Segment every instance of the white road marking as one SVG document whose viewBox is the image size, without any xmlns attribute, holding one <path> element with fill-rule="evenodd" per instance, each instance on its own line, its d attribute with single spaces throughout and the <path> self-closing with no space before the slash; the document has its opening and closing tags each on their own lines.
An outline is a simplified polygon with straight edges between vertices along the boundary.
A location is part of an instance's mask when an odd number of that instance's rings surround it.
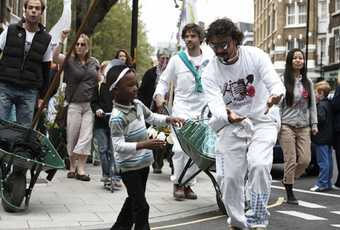
<svg viewBox="0 0 340 230">
<path fill-rule="evenodd" d="M 299 206 L 301 206 L 314 209 L 318 208 L 323 209 L 327 207 L 319 205 L 317 204 L 308 202 L 300 200 L 299 201 Z"/>
<path fill-rule="evenodd" d="M 327 220 L 326 218 L 320 217 L 313 215 L 307 214 L 302 212 L 294 211 L 277 211 L 277 212 L 288 215 L 293 216 L 307 220 Z"/>
<path fill-rule="evenodd" d="M 340 211 L 331 211 L 331 213 L 335 214 L 340 215 Z"/>
<path fill-rule="evenodd" d="M 293 191 L 298 192 L 310 194 L 324 196 L 338 198 L 340 198 L 340 195 L 327 193 L 325 192 L 313 192 L 308 190 L 298 189 L 293 189 Z M 285 190 L 285 188 L 281 186 L 277 186 L 273 185 L 271 187 L 276 189 Z"/>
<path fill-rule="evenodd" d="M 197 220 L 193 221 L 176 224 L 172 225 L 162 226 L 151 228 L 151 230 L 155 230 L 166 229 L 173 228 L 181 226 L 189 225 L 191 224 L 200 223 L 225 217 L 225 215 L 221 215 L 219 216 L 211 217 Z M 267 206 L 268 209 L 271 208 L 281 205 L 284 201 L 284 199 L 283 197 L 279 197 L 276 202 L 272 204 Z"/>
<path fill-rule="evenodd" d="M 330 225 L 333 227 L 340 228 L 340 224 L 332 224 L 334 225 Z"/>
<path fill-rule="evenodd" d="M 171 225 L 157 227 L 151 228 L 151 230 L 155 230 L 164 229 L 174 228 L 176 227 L 188 225 L 198 223 L 200 223 L 212 220 L 218 219 L 224 217 L 224 218 L 227 216 L 223 215 L 218 216 L 212 217 L 211 217 L 197 220 L 188 222 L 182 223 Z"/>
</svg>

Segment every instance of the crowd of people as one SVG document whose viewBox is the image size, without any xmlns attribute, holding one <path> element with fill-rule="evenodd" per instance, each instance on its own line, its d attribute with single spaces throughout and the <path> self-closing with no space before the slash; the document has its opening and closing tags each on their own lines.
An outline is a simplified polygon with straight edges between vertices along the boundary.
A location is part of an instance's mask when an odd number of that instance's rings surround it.
<svg viewBox="0 0 340 230">
<path fill-rule="evenodd" d="M 70 57 L 66 59 L 61 52 L 69 31 L 62 31 L 58 45 L 52 49 L 51 37 L 39 22 L 45 7 L 43 0 L 24 0 L 25 16 L 19 23 L 11 25 L 0 34 L 0 48 L 2 55 L 0 62 L 0 119 L 10 120 L 14 106 L 17 123 L 30 127 L 36 106 L 40 107 L 49 85 L 51 63 L 64 66 L 65 100 L 68 105 L 66 130 L 67 148 L 70 164 L 67 178 L 90 182 L 85 165 L 91 150 L 92 140 L 96 139 L 102 170 L 102 181 L 120 188 L 124 183 L 128 196 L 111 230 L 128 229 L 149 230 L 149 207 L 145 194 L 150 164 L 154 169 L 154 173 L 161 173 L 163 162 L 160 151 L 166 144 L 165 140 L 149 137 L 146 123 L 153 125 L 179 125 L 187 119 L 197 119 L 206 104 L 212 116 L 208 125 L 218 133 L 216 149 L 216 176 L 219 182 L 228 216 L 229 229 L 266 229 L 269 223 L 269 213 L 267 208 L 271 187 L 271 171 L 273 159 L 273 148 L 278 139 L 284 154 L 284 175 L 282 181 L 287 193 L 287 204 L 299 205 L 298 201 L 293 192 L 294 181 L 303 174 L 311 159 L 311 144 L 315 143 L 317 162 L 320 169 L 319 177 L 311 190 L 320 192 L 332 189 L 340 189 L 340 177 L 333 185 L 333 145 L 339 170 L 340 163 L 340 81 L 337 86 L 333 97 L 329 98 L 331 87 L 327 81 L 320 81 L 315 84 L 307 75 L 304 52 L 300 49 L 292 49 L 287 53 L 286 66 L 282 78 L 276 72 L 268 55 L 258 48 L 242 45 L 243 34 L 231 20 L 226 18 L 218 19 L 211 23 L 206 31 L 198 25 L 191 23 L 184 26 L 181 35 L 186 47 L 172 56 L 167 50 L 159 50 L 157 54 L 158 64 L 145 72 L 138 90 L 138 82 L 132 59 L 125 49 L 118 50 L 111 61 L 104 61 L 101 65 L 96 58 L 90 56 L 91 45 L 89 37 L 84 34 L 80 35 Z M 173 195 L 175 200 L 198 199 L 198 195 L 191 189 L 196 183 L 195 177 L 184 186 L 179 179 L 189 157 L 181 148 L 176 136 L 172 133 Z M 167 103 L 171 103 L 171 115 L 159 114 Z M 182 179 L 189 178 L 198 170 L 194 164 Z M 213 52 L 201 48 L 204 41 Z M 249 207 L 245 212 L 245 205 L 248 201 Z"/>
</svg>

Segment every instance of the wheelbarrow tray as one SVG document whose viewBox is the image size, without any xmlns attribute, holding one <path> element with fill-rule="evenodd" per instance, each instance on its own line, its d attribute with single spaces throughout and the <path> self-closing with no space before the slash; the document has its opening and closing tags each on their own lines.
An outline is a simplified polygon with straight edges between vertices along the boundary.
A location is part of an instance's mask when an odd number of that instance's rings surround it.
<svg viewBox="0 0 340 230">
<path fill-rule="evenodd" d="M 65 166 L 64 162 L 49 140 L 49 139 L 39 132 L 32 129 L 26 128 L 18 124 L 6 121 L 0 119 L 0 137 L 1 141 L 0 150 L 0 196 L 2 199 L 1 204 L 7 212 L 15 212 L 24 211 L 28 208 L 32 190 L 38 178 L 41 171 L 46 171 L 47 175 L 47 180 L 52 180 L 53 177 L 58 169 L 63 169 Z M 13 149 L 13 141 L 21 141 L 26 142 L 33 142 L 30 144 L 41 147 L 35 152 L 23 156 L 8 151 L 9 149 Z M 26 171 L 30 169 L 31 177 L 28 188 L 26 185 Z M 13 173 L 15 167 L 16 169 L 20 168 L 20 173 Z M 24 200 L 24 207 L 21 205 Z"/>
<path fill-rule="evenodd" d="M 187 120 L 181 128 L 174 127 L 174 131 L 176 135 L 182 149 L 190 158 L 187 162 L 184 169 L 181 174 L 178 180 L 179 184 L 184 185 L 187 183 L 202 171 L 204 171 L 209 177 L 213 184 L 214 188 L 216 192 L 216 198 L 217 204 L 220 210 L 223 214 L 228 215 L 222 199 L 222 194 L 218 184 L 214 177 L 210 171 L 215 165 L 215 148 L 217 139 L 217 135 L 208 125 L 201 120 L 199 121 Z M 184 182 L 182 184 L 182 180 L 187 171 L 189 167 L 191 167 L 192 162 L 198 166 L 199 170 Z"/>
<path fill-rule="evenodd" d="M 35 130 L 31 130 L 32 134 L 38 139 L 44 153 L 42 158 L 38 160 L 36 159 L 26 158 L 7 151 L 0 147 L 0 160 L 8 162 L 12 161 L 14 165 L 19 165 L 26 168 L 31 169 L 37 166 L 41 166 L 43 171 L 54 169 L 64 169 L 65 167 L 64 161 L 62 159 L 51 143 L 48 138 L 41 133 Z M 22 126 L 18 124 L 10 122 L 0 119 L 0 129 L 5 129 L 6 133 L 8 132 L 8 135 L 17 135 L 19 138 L 23 136 L 28 132 L 28 128 Z"/>
<path fill-rule="evenodd" d="M 215 146 L 214 148 L 216 142 L 217 136 L 205 123 L 196 121 L 189 120 L 184 123 L 183 127 L 179 128 L 174 127 L 174 131 L 176 135 L 182 149 L 192 160 L 201 170 L 205 170 L 212 166 L 215 162 Z M 208 146 L 211 148 L 206 148 Z"/>
</svg>

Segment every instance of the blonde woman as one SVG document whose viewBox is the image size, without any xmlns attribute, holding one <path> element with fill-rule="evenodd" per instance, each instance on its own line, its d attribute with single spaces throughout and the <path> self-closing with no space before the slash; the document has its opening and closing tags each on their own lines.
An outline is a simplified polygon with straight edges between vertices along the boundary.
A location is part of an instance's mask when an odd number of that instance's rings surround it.
<svg viewBox="0 0 340 230">
<path fill-rule="evenodd" d="M 67 122 L 67 145 L 70 161 L 70 170 L 67 175 L 67 178 L 75 178 L 82 181 L 90 181 L 90 177 L 85 172 L 85 164 L 91 150 L 91 143 L 93 132 L 94 115 L 91 109 L 90 102 L 95 92 L 99 71 L 99 62 L 94 58 L 89 56 L 90 44 L 88 36 L 82 33 L 78 39 L 78 40 L 71 56 L 64 65 L 64 76 L 67 86 L 65 99 L 69 104 Z M 63 31 L 60 40 L 59 45 L 54 49 L 53 56 L 54 63 L 62 64 L 66 57 L 60 53 L 62 45 L 68 34 L 68 31 Z"/>
</svg>

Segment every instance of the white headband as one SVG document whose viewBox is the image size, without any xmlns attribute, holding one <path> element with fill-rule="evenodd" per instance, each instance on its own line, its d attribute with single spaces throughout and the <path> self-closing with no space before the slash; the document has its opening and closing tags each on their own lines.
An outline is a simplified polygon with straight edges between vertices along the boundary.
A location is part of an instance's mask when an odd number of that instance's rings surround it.
<svg viewBox="0 0 340 230">
<path fill-rule="evenodd" d="M 128 68 L 123 69 L 121 73 L 119 75 L 115 82 L 113 82 L 109 89 L 109 91 L 111 91 L 115 88 L 118 83 L 126 74 L 130 69 L 131 68 L 126 67 Z"/>
</svg>

